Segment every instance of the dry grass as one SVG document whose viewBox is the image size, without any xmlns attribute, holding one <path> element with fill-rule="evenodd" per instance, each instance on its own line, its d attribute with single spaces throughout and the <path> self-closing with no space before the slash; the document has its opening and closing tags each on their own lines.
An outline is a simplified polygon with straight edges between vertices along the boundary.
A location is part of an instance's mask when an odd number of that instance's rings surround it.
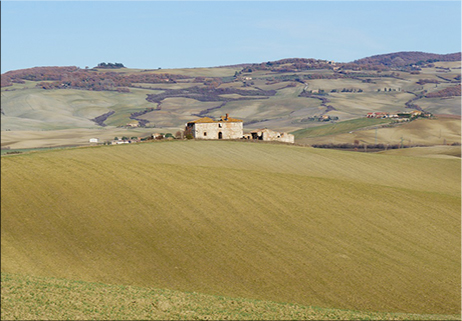
<svg viewBox="0 0 462 321">
<path fill-rule="evenodd" d="M 407 146 L 416 145 L 433 145 L 459 143 L 461 142 L 461 123 L 460 119 L 441 118 L 433 119 L 419 119 L 392 127 L 385 127 L 377 126 L 377 131 L 373 128 L 368 128 L 353 127 L 354 124 L 367 124 L 366 119 L 362 118 L 323 126 L 322 127 L 298 131 L 294 134 L 300 133 L 296 139 L 297 143 L 311 144 L 334 143 L 348 143 L 352 144 L 356 139 L 362 143 L 366 142 L 369 144 L 388 144 L 393 145 L 402 143 Z"/>
<path fill-rule="evenodd" d="M 2 272 L 158 288 L 352 310 L 433 314 L 458 314 L 460 308 L 460 160 L 341 152 L 289 146 L 218 141 L 214 142 L 192 141 L 186 142 L 157 143 L 42 152 L 2 157 L 1 220 Z"/>
<path fill-rule="evenodd" d="M 169 132 L 173 134 L 176 132 L 174 128 L 164 128 L 160 129 L 146 128 L 117 128 L 113 127 L 107 128 L 101 129 L 82 129 L 84 128 L 43 131 L 2 131 L 1 135 L 2 143 L 2 147 L 7 146 L 13 149 L 22 149 L 48 147 L 71 146 L 79 145 L 84 146 L 90 146 L 89 139 L 94 137 L 99 138 L 100 142 L 110 141 L 117 137 L 148 137 L 153 133 L 159 131 L 166 133 Z"/>
<path fill-rule="evenodd" d="M 209 295 L 158 289 L 77 281 L 62 279 L 25 276 L 2 273 L 1 287 L 2 303 L 1 316 L 2 320 L 67 320 L 193 320 L 353 320 L 458 320 L 461 316 L 453 315 L 426 315 L 387 313 L 377 313 L 335 309 L 329 309 L 293 304 Z"/>
<path fill-rule="evenodd" d="M 298 143 L 300 139 L 335 135 L 348 133 L 354 130 L 362 129 L 392 122 L 388 119 L 380 119 L 361 118 L 357 119 L 349 120 L 331 124 L 331 123 L 311 128 L 298 130 L 291 133 L 295 135 Z"/>
<path fill-rule="evenodd" d="M 461 156 L 461 146 L 448 146 L 444 145 L 442 146 L 420 147 L 401 149 L 390 150 L 379 152 L 380 153 L 384 153 L 390 155 L 410 156 L 415 157 L 426 157 L 449 158 L 455 158 L 453 157 L 460 158 Z"/>
</svg>

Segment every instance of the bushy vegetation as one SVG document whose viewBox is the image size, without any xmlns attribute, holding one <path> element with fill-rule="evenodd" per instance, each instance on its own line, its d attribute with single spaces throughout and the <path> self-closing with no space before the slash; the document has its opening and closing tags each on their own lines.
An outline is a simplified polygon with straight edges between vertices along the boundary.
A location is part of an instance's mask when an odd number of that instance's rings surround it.
<svg viewBox="0 0 462 321">
<path fill-rule="evenodd" d="M 161 103 L 165 98 L 178 97 L 189 98 L 204 102 L 209 101 L 224 101 L 247 100 L 267 98 L 276 94 L 275 90 L 266 91 L 262 90 L 242 90 L 235 88 L 220 88 L 200 87 L 197 86 L 184 89 L 177 89 L 167 90 L 159 94 L 148 94 L 146 100 L 155 103 Z M 244 97 L 238 98 L 222 97 L 226 94 L 237 94 Z"/>
<path fill-rule="evenodd" d="M 106 119 L 115 113 L 115 111 L 110 111 L 110 112 L 103 114 L 91 120 L 93 121 L 98 124 L 98 125 L 103 127 L 107 125 L 104 122 Z"/>
<path fill-rule="evenodd" d="M 400 52 L 387 54 L 377 55 L 353 61 L 357 64 L 362 65 L 372 64 L 370 65 L 381 65 L 393 67 L 409 65 L 413 64 L 422 65 L 426 63 L 431 63 L 439 61 L 461 61 L 461 53 L 443 54 L 444 55 L 421 52 L 409 52 Z"/>
<path fill-rule="evenodd" d="M 461 96 L 461 85 L 459 84 L 460 85 L 448 87 L 444 89 L 440 90 L 436 92 L 429 93 L 424 96 L 427 98 L 443 98 L 448 97 Z"/>
<path fill-rule="evenodd" d="M 391 144 L 359 144 L 344 143 L 338 144 L 331 143 L 327 144 L 313 144 L 310 146 L 317 148 L 339 149 L 356 150 L 366 151 L 368 150 L 370 151 L 394 149 L 403 148 L 418 147 L 418 145 L 414 145 L 410 146 L 409 145 Z"/>
<path fill-rule="evenodd" d="M 121 63 L 108 63 L 102 62 L 97 65 L 96 68 L 105 69 L 116 69 L 125 68 L 125 66 Z"/>
<path fill-rule="evenodd" d="M 441 83 L 436 79 L 418 79 L 420 80 L 416 83 L 422 85 L 429 83 L 438 84 Z"/>
<path fill-rule="evenodd" d="M 98 91 L 107 90 L 112 90 L 127 91 L 123 88 L 129 87 L 136 83 L 173 83 L 178 79 L 184 79 L 189 77 L 174 74 L 156 73 L 141 73 L 125 75 L 114 72 L 100 72 L 93 70 L 84 70 L 77 67 L 36 67 L 34 68 L 12 71 L 2 74 L 2 86 L 12 85 L 13 82 L 23 80 L 38 81 L 42 81 L 37 84 L 37 88 L 48 89 L 81 89 Z"/>
</svg>

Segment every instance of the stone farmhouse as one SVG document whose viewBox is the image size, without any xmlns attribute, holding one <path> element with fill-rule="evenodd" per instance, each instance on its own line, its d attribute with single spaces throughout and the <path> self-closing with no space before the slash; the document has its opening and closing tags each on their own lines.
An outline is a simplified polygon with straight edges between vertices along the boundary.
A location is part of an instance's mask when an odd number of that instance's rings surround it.
<svg viewBox="0 0 462 321">
<path fill-rule="evenodd" d="M 199 139 L 239 139 L 243 137 L 243 121 L 239 119 L 235 119 L 230 117 L 227 113 L 226 116 L 221 116 L 218 122 L 208 117 L 204 117 L 197 120 L 193 121 L 187 123 L 185 131 L 191 133 L 194 138 Z"/>
<path fill-rule="evenodd" d="M 243 134 L 243 120 L 233 118 L 229 117 L 229 113 L 225 116 L 221 116 L 219 120 L 214 120 L 208 117 L 205 117 L 186 123 L 185 133 L 190 133 L 195 139 L 250 139 L 268 141 L 277 141 L 289 143 L 294 143 L 294 135 L 276 132 L 266 128 L 253 131 L 249 134 Z"/>
</svg>

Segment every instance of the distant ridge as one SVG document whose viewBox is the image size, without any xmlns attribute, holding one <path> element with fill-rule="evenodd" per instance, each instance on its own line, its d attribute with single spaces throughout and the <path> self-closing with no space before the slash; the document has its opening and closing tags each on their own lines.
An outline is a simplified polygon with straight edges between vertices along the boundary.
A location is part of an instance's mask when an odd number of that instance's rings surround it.
<svg viewBox="0 0 462 321">
<path fill-rule="evenodd" d="M 346 65 L 350 64 L 371 65 L 379 65 L 389 67 L 399 67 L 413 64 L 428 63 L 440 61 L 462 61 L 461 52 L 445 54 L 439 54 L 416 51 L 403 51 L 391 53 L 375 55 L 355 60 L 351 62 L 343 63 L 339 63 Z M 324 68 L 329 65 L 329 60 L 324 59 L 306 58 L 283 58 L 277 60 L 265 62 L 253 63 L 245 63 L 225 65 L 210 67 L 208 68 L 238 68 L 245 69 L 249 67 L 256 67 L 260 70 L 262 66 L 267 68 L 272 66 L 276 66 L 284 64 L 315 64 L 319 67 Z M 2 74 L 2 87 L 9 83 L 9 77 L 14 78 L 22 78 L 17 74 L 32 71 L 41 71 L 41 68 L 73 68 L 71 71 L 82 70 L 76 66 L 66 67 L 56 67 L 45 66 L 14 70 Z M 119 63 L 111 64 L 100 63 L 96 68 L 107 68 L 111 69 L 118 68 L 127 68 L 122 64 Z"/>
<path fill-rule="evenodd" d="M 408 52 L 400 52 L 377 55 L 372 56 L 353 61 L 353 63 L 360 64 L 371 64 L 375 65 L 380 64 L 387 66 L 402 66 L 412 64 L 417 64 L 420 62 L 452 61 L 461 61 L 461 52 L 448 54 L 438 54 L 413 51 Z"/>
<path fill-rule="evenodd" d="M 398 52 L 375 55 L 355 60 L 349 63 L 361 64 L 382 65 L 392 67 L 396 67 L 426 62 L 447 61 L 462 61 L 461 52 L 456 53 L 442 54 L 429 53 L 417 51 L 404 51 Z M 304 58 L 285 58 L 277 60 L 259 63 L 247 63 L 219 66 L 219 68 L 246 68 L 251 66 L 267 64 L 268 65 L 278 65 L 290 63 L 320 63 L 329 61 L 324 59 Z"/>
</svg>

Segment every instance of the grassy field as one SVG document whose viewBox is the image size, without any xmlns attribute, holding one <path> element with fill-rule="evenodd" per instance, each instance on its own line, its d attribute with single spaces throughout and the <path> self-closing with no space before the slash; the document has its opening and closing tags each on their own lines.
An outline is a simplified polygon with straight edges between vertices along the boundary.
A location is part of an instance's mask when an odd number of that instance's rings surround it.
<svg viewBox="0 0 462 321">
<path fill-rule="evenodd" d="M 304 138 L 317 137 L 348 133 L 354 130 L 366 128 L 372 126 L 389 123 L 392 122 L 388 119 L 380 119 L 364 118 L 355 119 L 331 124 L 327 124 L 316 127 L 306 129 L 302 129 L 297 131 L 292 132 L 295 136 L 297 140 Z"/>
<path fill-rule="evenodd" d="M 363 118 L 323 125 L 319 127 L 304 129 L 293 132 L 296 138 L 296 142 L 301 144 L 346 143 L 353 144 L 356 139 L 361 143 L 374 144 L 389 144 L 391 145 L 402 144 L 406 146 L 419 145 L 443 145 L 457 143 L 461 143 L 461 123 L 460 119 L 442 118 L 434 119 L 418 119 L 411 122 L 390 126 L 383 126 L 390 120 L 371 119 Z"/>
<path fill-rule="evenodd" d="M 460 315 L 460 214 L 461 210 L 460 159 L 343 152 L 295 146 L 218 141 L 174 141 L 129 145 L 57 150 L 2 156 L 1 189 L 1 269 L 4 273 L 173 290 L 329 308 L 373 312 Z"/>
<path fill-rule="evenodd" d="M 383 153 L 390 155 L 410 156 L 417 157 L 427 157 L 448 158 L 461 157 L 461 146 L 453 146 L 439 145 L 441 146 L 421 147 L 409 148 L 401 149 L 397 149 L 378 152 Z"/>
<path fill-rule="evenodd" d="M 1 278 L 2 303 L 1 320 L 69 320 L 95 319 L 100 320 L 255 320 L 394 320 L 454 320 L 461 319 L 456 315 L 432 315 L 364 312 L 349 310 L 331 309 L 276 302 L 208 295 L 192 292 L 183 292 L 134 286 L 116 285 L 51 278 L 25 276 L 2 273 Z"/>
<path fill-rule="evenodd" d="M 147 137 L 156 132 L 171 133 L 176 133 L 175 128 L 116 128 L 111 126 L 103 129 L 98 128 L 90 129 L 78 128 L 80 129 L 70 129 L 43 131 L 2 131 L 2 148 L 7 146 L 11 149 L 19 149 L 42 148 L 77 145 L 82 146 L 90 146 L 89 139 L 94 137 L 99 139 L 100 142 L 110 141 L 116 137 Z"/>
</svg>

